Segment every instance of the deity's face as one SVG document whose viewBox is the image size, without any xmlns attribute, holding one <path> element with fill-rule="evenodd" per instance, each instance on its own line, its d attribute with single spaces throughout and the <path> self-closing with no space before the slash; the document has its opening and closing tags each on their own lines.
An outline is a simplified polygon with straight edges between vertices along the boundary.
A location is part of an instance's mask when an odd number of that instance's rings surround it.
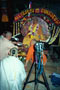
<svg viewBox="0 0 60 90">
<path fill-rule="evenodd" d="M 38 20 L 37 19 L 33 19 L 33 24 L 37 24 L 38 22 Z"/>
</svg>

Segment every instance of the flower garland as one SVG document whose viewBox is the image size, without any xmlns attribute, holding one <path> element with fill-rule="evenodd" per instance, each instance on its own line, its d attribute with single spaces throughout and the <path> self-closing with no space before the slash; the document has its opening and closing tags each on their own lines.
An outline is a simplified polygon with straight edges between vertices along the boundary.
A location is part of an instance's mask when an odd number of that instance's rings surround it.
<svg viewBox="0 0 60 90">
<path fill-rule="evenodd" d="M 35 36 L 39 28 L 39 24 L 36 24 L 33 28 L 33 24 L 29 27 L 30 33 L 28 33 L 34 36 Z"/>
<path fill-rule="evenodd" d="M 60 32 L 60 29 L 58 29 L 57 32 L 56 32 L 54 37 L 52 37 L 49 43 L 50 44 L 51 44 L 55 41 L 58 36 Z"/>
</svg>

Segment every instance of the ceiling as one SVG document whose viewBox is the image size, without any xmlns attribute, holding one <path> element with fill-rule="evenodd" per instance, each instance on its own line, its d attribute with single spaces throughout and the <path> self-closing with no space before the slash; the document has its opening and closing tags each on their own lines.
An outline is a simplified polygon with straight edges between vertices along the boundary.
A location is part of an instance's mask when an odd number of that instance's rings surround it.
<svg viewBox="0 0 60 90">
<path fill-rule="evenodd" d="M 56 14 L 57 17 L 60 18 L 60 0 L 1 0 L 2 1 L 8 1 L 8 5 L 7 3 L 8 7 L 7 5 L 8 9 L 8 12 L 10 19 L 12 15 L 13 16 L 18 13 L 21 12 L 21 11 L 26 9 L 29 8 L 29 2 L 31 1 L 32 3 L 32 8 L 43 8 L 47 9 L 51 11 L 55 14 Z M 1 4 L 0 2 L 0 6 L 1 8 Z M 1 10 L 0 9 L 0 11 L 1 11 Z"/>
<path fill-rule="evenodd" d="M 32 8 L 37 8 L 37 7 L 41 8 L 45 8 L 50 10 L 54 13 L 59 17 L 60 17 L 60 0 L 12 0 L 11 3 L 12 1 L 12 7 L 14 14 L 19 12 L 23 10 L 28 8 L 29 4 L 30 1 L 32 2 Z"/>
</svg>

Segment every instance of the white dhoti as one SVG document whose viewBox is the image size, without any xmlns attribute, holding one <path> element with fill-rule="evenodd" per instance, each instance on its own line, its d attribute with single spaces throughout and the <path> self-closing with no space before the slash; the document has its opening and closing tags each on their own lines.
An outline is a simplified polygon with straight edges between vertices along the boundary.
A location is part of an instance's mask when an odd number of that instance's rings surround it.
<svg viewBox="0 0 60 90">
<path fill-rule="evenodd" d="M 26 77 L 26 73 L 24 68 L 24 64 L 17 58 L 13 56 L 10 56 L 2 60 L 0 60 L 0 90 L 22 90 L 22 85 L 23 81 Z"/>
</svg>

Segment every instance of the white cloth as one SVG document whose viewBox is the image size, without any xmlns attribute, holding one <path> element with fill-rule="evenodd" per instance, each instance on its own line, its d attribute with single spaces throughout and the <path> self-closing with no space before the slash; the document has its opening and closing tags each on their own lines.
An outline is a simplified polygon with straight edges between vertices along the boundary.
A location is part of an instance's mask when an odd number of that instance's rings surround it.
<svg viewBox="0 0 60 90">
<path fill-rule="evenodd" d="M 24 64 L 17 58 L 13 56 L 10 56 L 2 60 L 0 60 L 0 78 L 1 76 L 0 81 L 0 90 L 22 90 L 22 83 L 23 81 L 26 77 L 26 73 L 24 68 Z"/>
<path fill-rule="evenodd" d="M 8 56 L 8 54 L 11 48 L 16 47 L 17 48 L 12 42 L 7 39 L 3 37 L 4 38 L 0 38 L 0 60 L 1 60 Z"/>
</svg>

